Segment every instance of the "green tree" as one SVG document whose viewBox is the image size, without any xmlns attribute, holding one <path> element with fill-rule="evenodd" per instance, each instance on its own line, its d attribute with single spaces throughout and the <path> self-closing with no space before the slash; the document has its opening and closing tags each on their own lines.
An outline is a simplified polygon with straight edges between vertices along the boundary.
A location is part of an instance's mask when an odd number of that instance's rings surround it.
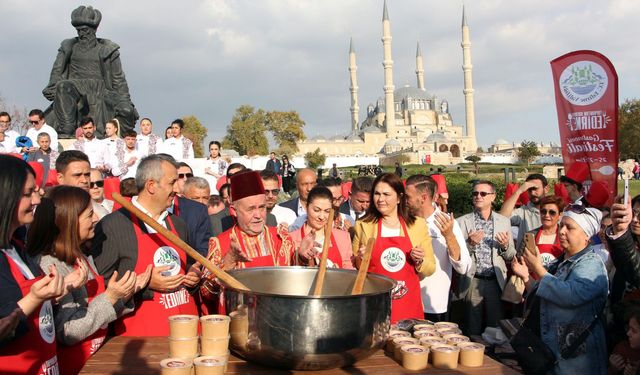
<svg viewBox="0 0 640 375">
<path fill-rule="evenodd" d="M 204 148 L 203 144 L 204 140 L 207 136 L 208 132 L 206 128 L 202 124 L 195 116 L 191 115 L 183 118 L 185 125 L 183 131 L 185 137 L 189 139 L 193 142 L 194 154 L 196 158 L 200 158 L 204 157 Z"/>
<path fill-rule="evenodd" d="M 480 156 L 476 155 L 470 155 L 466 157 L 465 160 L 471 162 L 474 166 L 476 176 L 479 172 L 478 162 L 480 162 L 481 158 Z"/>
<path fill-rule="evenodd" d="M 307 152 L 304 156 L 304 158 L 306 162 L 308 167 L 312 169 L 315 169 L 325 164 L 326 159 L 326 155 L 325 155 L 321 153 L 319 148 L 318 148 L 313 152 Z"/>
<path fill-rule="evenodd" d="M 247 105 L 243 105 L 238 107 L 230 123 L 227 128 L 227 133 L 223 140 L 223 147 L 237 151 L 241 155 L 264 155 L 268 154 L 269 148 L 266 133 L 265 119 L 266 114 L 264 110 L 260 109 L 256 111 L 254 107 Z"/>
<path fill-rule="evenodd" d="M 525 162 L 528 167 L 534 158 L 540 155 L 540 152 L 537 145 L 535 141 L 528 141 L 524 140 L 518 149 L 517 154 L 518 157 L 524 164 Z"/>
<path fill-rule="evenodd" d="M 278 145 L 278 154 L 293 154 L 298 151 L 298 148 L 296 142 L 306 139 L 303 129 L 305 123 L 296 111 L 281 112 L 283 111 L 271 111 L 266 114 L 266 120 L 265 127 L 272 133 L 275 140 Z"/>
<path fill-rule="evenodd" d="M 620 105 L 618 115 L 619 115 L 618 124 L 618 149 L 621 159 L 638 158 L 640 155 L 640 150 L 637 145 L 640 144 L 640 99 L 627 99 L 624 103 Z"/>
</svg>

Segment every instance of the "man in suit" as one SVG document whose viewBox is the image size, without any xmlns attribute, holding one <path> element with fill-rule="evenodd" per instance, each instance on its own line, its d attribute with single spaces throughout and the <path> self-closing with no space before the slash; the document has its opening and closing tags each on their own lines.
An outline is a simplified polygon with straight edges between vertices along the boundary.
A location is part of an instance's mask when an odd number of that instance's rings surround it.
<svg viewBox="0 0 640 375">
<path fill-rule="evenodd" d="M 200 273 L 193 268 L 187 270 L 187 256 L 185 252 L 168 241 L 153 229 L 122 208 L 102 218 L 96 227 L 92 251 L 98 272 L 108 280 L 116 272 L 122 276 L 128 271 L 139 273 L 152 268 L 150 281 L 147 288 L 136 295 L 136 304 L 135 313 L 127 315 L 116 322 L 116 333 L 131 336 L 164 336 L 168 334 L 167 318 L 176 314 L 197 314 L 196 304 L 187 289 L 196 287 L 200 280 Z M 177 192 L 177 164 L 172 157 L 161 153 L 144 158 L 139 165 L 136 177 L 138 195 L 132 198 L 132 204 L 170 231 L 184 240 L 188 240 L 188 230 L 185 222 L 167 210 L 172 204 Z"/>
<path fill-rule="evenodd" d="M 510 234 L 510 219 L 497 213 L 492 210 L 492 204 L 495 199 L 495 186 L 491 181 L 479 180 L 473 184 L 472 196 L 474 211 L 457 219 L 471 256 L 472 264 L 466 275 L 460 275 L 457 289 L 454 293 L 456 298 L 463 301 L 464 308 L 463 331 L 468 335 L 480 335 L 486 326 L 497 327 L 499 321 L 504 315 L 501 299 L 502 291 L 506 285 L 507 263 L 517 254 Z"/>
<path fill-rule="evenodd" d="M 312 188 L 316 186 L 317 182 L 317 175 L 312 169 L 306 168 L 297 172 L 296 179 L 296 186 L 298 193 L 298 197 L 291 199 L 280 204 L 280 206 L 291 209 L 295 213 L 296 217 L 306 213 L 307 197 Z"/>
<path fill-rule="evenodd" d="M 359 218 L 363 217 L 369 207 L 373 180 L 369 177 L 358 177 L 353 180 L 351 187 L 351 190 L 349 194 L 349 199 L 341 204 L 339 208 L 340 213 L 348 215 L 352 217 L 354 221 Z"/>
</svg>

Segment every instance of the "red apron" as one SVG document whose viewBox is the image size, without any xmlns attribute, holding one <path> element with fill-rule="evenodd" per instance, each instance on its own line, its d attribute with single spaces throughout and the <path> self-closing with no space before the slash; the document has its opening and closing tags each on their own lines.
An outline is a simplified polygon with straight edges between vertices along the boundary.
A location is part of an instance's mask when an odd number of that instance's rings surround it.
<svg viewBox="0 0 640 375">
<path fill-rule="evenodd" d="M 107 328 L 105 324 L 105 327 L 99 329 L 90 336 L 81 342 L 71 346 L 58 345 L 58 353 L 61 375 L 73 375 L 78 374 L 84 365 L 88 360 L 101 346 L 104 341 L 107 334 Z M 105 285 L 104 278 L 96 273 L 90 265 L 89 268 L 93 275 L 93 279 L 87 281 L 85 285 L 89 303 L 98 295 L 105 291 Z"/>
<path fill-rule="evenodd" d="M 28 317 L 29 331 L 18 339 L 6 344 L 0 351 L 0 374 L 24 374 L 55 375 L 59 374 L 58 362 L 56 352 L 56 335 L 54 323 L 52 303 L 48 300 L 41 305 L 39 309 Z M 7 259 L 13 277 L 20 287 L 23 296 L 28 294 L 32 285 L 43 277 L 40 276 L 30 280 L 25 278 L 17 264 L 9 257 L 4 254 Z"/>
<path fill-rule="evenodd" d="M 327 257 L 333 264 L 335 268 L 342 268 L 343 260 L 334 237 L 332 233 L 330 240 L 331 241 Z M 304 238 L 305 228 L 306 224 L 303 224 L 301 231 L 301 238 Z M 315 258 L 315 264 L 319 266 L 319 257 L 321 257 L 321 254 L 318 254 L 317 258 Z M 327 267 L 331 267 L 328 264 Z"/>
<path fill-rule="evenodd" d="M 420 288 L 420 282 L 412 260 L 411 261 L 410 253 L 413 246 L 409 237 L 404 221 L 400 219 L 401 226 L 404 236 L 390 237 L 382 237 L 381 232 L 382 222 L 378 220 L 376 241 L 372 251 L 371 260 L 368 272 L 380 274 L 391 278 L 399 282 L 395 289 L 394 287 L 392 298 L 391 323 L 410 318 L 421 319 L 424 317 Z"/>
<path fill-rule="evenodd" d="M 176 291 L 167 293 L 153 292 L 153 300 L 136 301 L 135 311 L 116 321 L 115 328 L 117 335 L 130 336 L 169 336 L 168 316 L 183 314 L 198 315 L 197 308 L 193 298 L 183 286 Z M 133 223 L 137 240 L 138 248 L 137 262 L 134 271 L 138 274 L 144 273 L 149 263 L 156 267 L 171 265 L 172 269 L 165 271 L 170 275 L 185 274 L 186 262 L 186 253 L 177 250 L 172 247 L 171 243 L 158 233 L 144 233 L 141 228 L 142 223 L 137 217 Z M 168 217 L 169 229 L 177 235 L 171 219 Z"/>
<path fill-rule="evenodd" d="M 547 267 L 551 262 L 560 257 L 563 253 L 559 240 L 558 232 L 556 232 L 555 239 L 553 244 L 539 244 L 540 237 L 542 233 L 542 230 L 539 230 L 536 234 L 535 238 L 535 242 L 540 252 L 542 260 L 543 266 Z"/>
</svg>

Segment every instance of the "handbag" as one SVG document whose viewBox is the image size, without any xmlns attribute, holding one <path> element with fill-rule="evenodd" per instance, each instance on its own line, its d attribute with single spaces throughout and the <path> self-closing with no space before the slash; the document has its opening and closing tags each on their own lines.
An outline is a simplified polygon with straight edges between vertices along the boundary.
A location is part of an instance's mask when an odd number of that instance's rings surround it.
<svg viewBox="0 0 640 375">
<path fill-rule="evenodd" d="M 501 298 L 504 301 L 509 302 L 514 304 L 518 304 L 522 302 L 523 296 L 525 289 L 525 285 L 522 279 L 516 275 L 512 275 L 509 279 L 505 285 Z"/>
<path fill-rule="evenodd" d="M 526 326 L 522 325 L 516 334 L 511 339 L 510 343 L 516 354 L 518 362 L 522 369 L 524 374 L 539 375 L 545 374 L 556 365 L 557 360 L 554 354 L 548 346 L 543 342 L 541 338 Z"/>
</svg>

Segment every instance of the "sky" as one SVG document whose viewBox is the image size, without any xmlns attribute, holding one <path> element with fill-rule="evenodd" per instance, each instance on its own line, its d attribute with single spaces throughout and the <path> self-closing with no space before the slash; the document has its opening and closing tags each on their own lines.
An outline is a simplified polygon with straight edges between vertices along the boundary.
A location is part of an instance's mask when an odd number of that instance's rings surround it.
<svg viewBox="0 0 640 375">
<path fill-rule="evenodd" d="M 383 95 L 382 42 L 382 0 L 203 0 L 183 1 L 149 0 L 72 1 L 0 0 L 3 36 L 0 40 L 0 95 L 9 106 L 45 109 L 49 104 L 42 94 L 61 40 L 77 35 L 70 23 L 70 12 L 80 5 L 92 5 L 103 13 L 97 36 L 118 43 L 132 99 L 141 116 L 152 118 L 157 135 L 175 118 L 193 114 L 210 130 L 207 140 L 222 139 L 236 108 L 244 104 L 267 110 L 298 111 L 305 123 L 306 137 L 333 136 L 350 132 L 348 52 L 351 37 L 357 53 L 360 121 L 364 120 L 367 105 Z M 637 43 L 640 1 L 634 0 L 468 0 L 464 3 L 471 36 L 477 139 L 485 149 L 501 137 L 512 143 L 530 139 L 540 142 L 559 142 L 550 60 L 568 52 L 583 49 L 596 50 L 609 58 L 618 71 L 620 100 L 640 97 L 639 50 Z M 420 42 L 424 61 L 426 90 L 447 101 L 455 124 L 465 124 L 461 40 L 462 0 L 389 0 L 395 87 L 416 86 L 415 65 L 416 42 Z"/>
</svg>

